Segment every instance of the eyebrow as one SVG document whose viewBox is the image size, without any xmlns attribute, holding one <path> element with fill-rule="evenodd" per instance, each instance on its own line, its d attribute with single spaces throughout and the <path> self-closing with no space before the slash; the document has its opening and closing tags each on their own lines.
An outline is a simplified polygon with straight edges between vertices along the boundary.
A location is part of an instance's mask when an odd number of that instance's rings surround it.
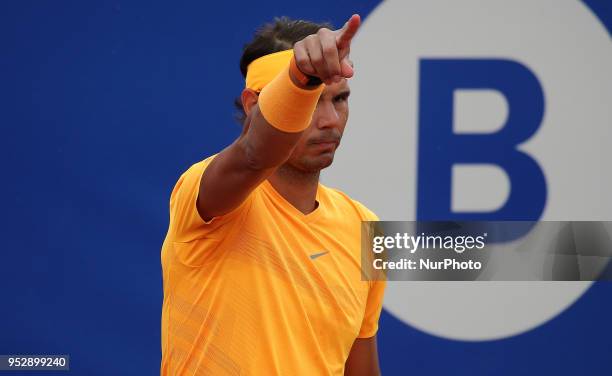
<svg viewBox="0 0 612 376">
<path fill-rule="evenodd" d="M 350 95 L 351 91 L 348 87 L 347 89 L 342 90 L 339 92 L 333 95 L 330 95 L 332 99 L 335 98 L 343 96 L 347 96 Z"/>
<path fill-rule="evenodd" d="M 346 89 L 341 91 L 335 95 L 333 96 L 336 97 L 345 95 L 349 95 L 351 92 L 351 90 L 350 89 Z"/>
<path fill-rule="evenodd" d="M 350 88 L 348 88 L 343 90 L 332 96 L 331 97 L 332 100 L 338 97 L 344 96 L 345 94 L 348 98 L 348 95 L 350 95 Z M 323 99 L 323 95 L 322 94 L 319 98 L 318 102 L 319 102 Z"/>
</svg>

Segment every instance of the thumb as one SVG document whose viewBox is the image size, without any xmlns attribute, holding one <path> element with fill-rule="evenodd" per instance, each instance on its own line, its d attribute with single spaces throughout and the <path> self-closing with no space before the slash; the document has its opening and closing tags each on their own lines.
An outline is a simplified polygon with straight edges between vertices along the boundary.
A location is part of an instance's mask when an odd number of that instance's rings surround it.
<svg viewBox="0 0 612 376">
<path fill-rule="evenodd" d="M 347 78 L 351 78 L 354 74 L 354 69 L 352 61 L 347 57 L 343 58 L 341 62 L 341 76 Z"/>
</svg>

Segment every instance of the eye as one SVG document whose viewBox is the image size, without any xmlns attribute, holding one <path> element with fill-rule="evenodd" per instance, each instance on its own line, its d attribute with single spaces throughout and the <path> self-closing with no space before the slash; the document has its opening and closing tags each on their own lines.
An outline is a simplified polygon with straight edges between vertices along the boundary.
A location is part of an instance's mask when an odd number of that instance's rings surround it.
<svg viewBox="0 0 612 376">
<path fill-rule="evenodd" d="M 344 94 L 337 95 L 337 96 L 333 98 L 334 103 L 342 103 L 347 101 L 350 93 L 342 93 Z"/>
</svg>

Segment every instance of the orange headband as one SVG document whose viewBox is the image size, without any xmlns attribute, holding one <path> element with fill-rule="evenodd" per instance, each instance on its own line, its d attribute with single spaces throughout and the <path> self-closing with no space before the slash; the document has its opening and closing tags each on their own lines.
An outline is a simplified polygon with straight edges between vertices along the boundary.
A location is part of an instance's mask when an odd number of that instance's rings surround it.
<svg viewBox="0 0 612 376">
<path fill-rule="evenodd" d="M 282 70 L 288 66 L 290 61 L 293 56 L 293 50 L 291 49 L 265 55 L 253 61 L 248 65 L 245 83 L 246 87 L 255 91 L 260 91 L 278 75 Z"/>
</svg>

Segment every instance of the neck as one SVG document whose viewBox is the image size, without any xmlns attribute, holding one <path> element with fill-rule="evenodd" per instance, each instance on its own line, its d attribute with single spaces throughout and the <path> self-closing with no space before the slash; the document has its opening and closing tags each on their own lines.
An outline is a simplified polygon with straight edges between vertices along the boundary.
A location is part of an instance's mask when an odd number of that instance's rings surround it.
<svg viewBox="0 0 612 376">
<path fill-rule="evenodd" d="M 319 172 L 308 173 L 296 169 L 288 165 L 281 165 L 268 179 L 277 192 L 282 196 L 297 209 L 303 213 L 308 214 L 316 209 L 318 205 L 316 201 L 316 196 L 319 180 Z"/>
</svg>

